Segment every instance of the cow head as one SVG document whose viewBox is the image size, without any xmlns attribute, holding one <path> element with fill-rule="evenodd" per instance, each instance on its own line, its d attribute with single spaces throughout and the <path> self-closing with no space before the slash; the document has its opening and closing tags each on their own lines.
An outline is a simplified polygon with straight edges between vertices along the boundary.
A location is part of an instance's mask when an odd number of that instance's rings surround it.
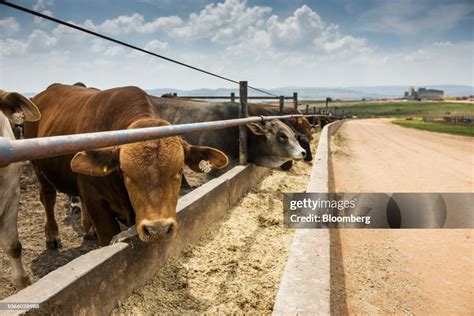
<svg viewBox="0 0 474 316">
<path fill-rule="evenodd" d="M 297 120 L 296 129 L 301 133 L 306 136 L 307 140 L 310 142 L 312 141 L 313 137 L 312 128 L 310 122 L 304 117 L 298 117 Z"/>
<path fill-rule="evenodd" d="M 176 208 L 182 179 L 182 170 L 185 164 L 197 172 L 202 172 L 211 166 L 218 169 L 223 168 L 229 163 L 226 155 L 217 149 L 203 146 L 193 146 L 187 143 L 177 136 L 165 138 L 123 145 L 118 147 L 86 151 L 77 153 L 71 162 L 71 167 L 73 171 L 93 176 L 104 176 L 118 170 L 122 172 L 125 186 L 131 203 L 135 212 L 136 227 L 140 240 L 147 242 L 159 239 L 169 238 L 175 235 L 177 230 Z M 129 129 L 170 125 L 167 121 L 156 119 L 143 119 L 130 124 Z"/>
<path fill-rule="evenodd" d="M 248 123 L 247 126 L 251 133 L 252 144 L 249 148 L 249 160 L 261 166 L 273 168 L 279 167 L 286 162 L 290 160 L 296 160 L 303 159 L 307 152 L 300 146 L 293 131 L 285 124 L 278 120 L 271 120 L 271 121 L 252 123 Z"/>
<path fill-rule="evenodd" d="M 38 121 L 41 117 L 40 111 L 38 109 L 29 99 L 18 93 L 14 92 L 7 92 L 0 89 L 0 109 L 11 122 L 17 124 L 21 124 L 25 121 Z"/>
</svg>

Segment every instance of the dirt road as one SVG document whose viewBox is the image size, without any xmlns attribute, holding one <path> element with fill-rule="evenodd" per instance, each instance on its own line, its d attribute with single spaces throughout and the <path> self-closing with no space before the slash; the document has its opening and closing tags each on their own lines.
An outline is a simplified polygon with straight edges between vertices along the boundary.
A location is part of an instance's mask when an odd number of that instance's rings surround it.
<svg viewBox="0 0 474 316">
<path fill-rule="evenodd" d="M 379 192 L 389 191 L 394 192 L 474 192 L 474 138 L 430 132 L 402 127 L 389 123 L 389 120 L 354 120 L 344 124 L 331 141 L 334 164 L 334 186 L 338 191 Z"/>
<path fill-rule="evenodd" d="M 426 230 L 341 230 L 332 232 L 332 270 L 331 309 L 336 314 L 439 314 L 474 315 L 474 230 Z M 340 192 L 474 192 L 474 138 L 427 132 L 392 125 L 388 120 L 354 120 L 344 124 L 331 140 L 333 179 L 333 190 Z"/>
</svg>

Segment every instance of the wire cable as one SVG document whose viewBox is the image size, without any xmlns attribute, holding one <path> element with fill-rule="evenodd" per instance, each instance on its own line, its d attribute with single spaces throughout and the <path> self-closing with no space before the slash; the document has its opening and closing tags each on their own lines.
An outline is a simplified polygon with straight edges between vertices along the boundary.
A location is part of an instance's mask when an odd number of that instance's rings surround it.
<svg viewBox="0 0 474 316">
<path fill-rule="evenodd" d="M 110 37 L 87 29 L 71 23 L 58 19 L 24 7 L 8 2 L 4 0 L 0 0 L 0 4 L 2 4 L 10 7 L 54 22 L 89 34 L 98 37 L 132 49 L 137 50 L 155 57 L 160 58 L 179 65 L 204 73 L 208 75 L 212 76 L 234 83 L 239 84 L 239 81 L 228 78 L 211 72 L 179 61 L 141 48 L 116 39 Z M 249 88 L 262 93 L 276 97 L 278 96 L 276 95 L 261 89 L 248 85 L 248 89 Z"/>
</svg>

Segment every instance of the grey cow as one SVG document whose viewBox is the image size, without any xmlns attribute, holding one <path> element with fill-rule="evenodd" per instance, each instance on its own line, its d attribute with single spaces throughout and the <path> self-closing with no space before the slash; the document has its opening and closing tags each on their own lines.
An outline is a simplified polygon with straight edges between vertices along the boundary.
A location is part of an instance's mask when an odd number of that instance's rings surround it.
<svg viewBox="0 0 474 316">
<path fill-rule="evenodd" d="M 273 120 L 267 122 L 247 124 L 248 131 L 248 147 L 249 161 L 263 167 L 276 168 L 291 160 L 297 160 L 305 158 L 307 152 L 300 145 L 293 130 L 289 126 L 278 120 Z M 234 119 L 239 117 L 240 104 L 231 102 L 223 103 L 211 103 L 177 98 L 161 97 L 150 97 L 160 116 L 174 124 L 180 124 L 219 120 Z M 239 127 L 192 133 L 183 136 L 190 144 L 209 144 L 223 151 L 234 161 L 238 159 L 239 139 Z M 249 115 L 254 115 L 251 111 L 253 107 L 249 107 Z"/>
</svg>

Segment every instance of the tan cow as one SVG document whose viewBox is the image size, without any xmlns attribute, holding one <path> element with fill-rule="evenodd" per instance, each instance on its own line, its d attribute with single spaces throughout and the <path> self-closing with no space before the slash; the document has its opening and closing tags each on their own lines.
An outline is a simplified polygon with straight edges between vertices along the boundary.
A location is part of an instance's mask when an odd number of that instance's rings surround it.
<svg viewBox="0 0 474 316">
<path fill-rule="evenodd" d="M 8 255 L 10 261 L 13 269 L 13 280 L 14 286 L 18 289 L 22 289 L 31 283 L 23 267 L 21 257 L 22 247 L 19 241 L 17 223 L 19 202 L 20 198 L 20 189 L 21 163 L 14 163 L 0 169 L 0 243 L 4 252 Z M 40 113 L 36 106 L 27 98 L 17 93 L 0 90 L 0 136 L 10 140 L 15 139 L 10 123 L 21 124 L 25 121 L 36 121 L 40 119 Z"/>
<path fill-rule="evenodd" d="M 193 146 L 175 136 L 160 139 L 80 152 L 75 155 L 68 155 L 32 161 L 40 184 L 41 200 L 45 208 L 47 217 L 45 230 L 47 245 L 50 249 L 60 247 L 60 239 L 54 213 L 54 206 L 57 191 L 81 197 L 83 214 L 90 222 L 82 221 L 87 231 L 88 225 L 92 224 L 101 245 L 107 245 L 120 230 L 118 221 L 127 226 L 136 225 L 138 234 L 141 240 L 146 242 L 174 236 L 177 230 L 176 209 L 181 182 L 183 166 L 187 165 L 196 172 L 203 172 L 203 164 L 218 168 L 224 168 L 228 163 L 228 158 L 224 153 L 216 149 L 204 146 Z M 170 125 L 167 121 L 160 118 L 149 97 L 144 91 L 136 87 L 121 87 L 102 91 L 85 87 L 53 84 L 32 99 L 42 112 L 42 119 L 36 123 L 25 124 L 25 137 L 29 138 L 115 130 L 143 128 Z"/>
</svg>

